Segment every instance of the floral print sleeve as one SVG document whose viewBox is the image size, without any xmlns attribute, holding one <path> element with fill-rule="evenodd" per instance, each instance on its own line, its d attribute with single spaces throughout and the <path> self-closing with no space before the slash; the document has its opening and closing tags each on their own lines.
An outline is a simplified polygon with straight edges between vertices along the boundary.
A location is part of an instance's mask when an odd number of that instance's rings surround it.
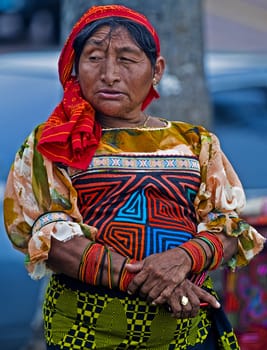
<svg viewBox="0 0 267 350">
<path fill-rule="evenodd" d="M 201 145 L 199 154 L 199 158 L 201 169 L 201 183 L 199 191 L 195 201 L 195 205 L 199 221 L 198 232 L 207 231 L 213 233 L 222 232 L 229 236 L 233 236 L 238 237 L 238 251 L 236 256 L 227 264 L 232 268 L 245 265 L 258 253 L 263 249 L 265 238 L 246 222 L 242 218 L 242 210 L 245 206 L 246 202 L 244 192 L 242 186 L 236 173 L 221 149 L 218 138 L 213 134 L 208 132 L 203 129 L 200 133 Z"/>
<path fill-rule="evenodd" d="M 4 197 L 4 218 L 6 230 L 11 241 L 15 248 L 26 254 L 26 266 L 32 278 L 37 279 L 43 277 L 47 272 L 44 262 L 47 258 L 50 247 L 51 233 L 61 240 L 68 239 L 76 235 L 85 235 L 93 239 L 96 233 L 96 229 L 82 223 L 82 217 L 77 207 L 77 199 L 76 192 L 72 185 L 68 175 L 64 169 L 56 166 L 36 151 L 36 143 L 41 131 L 41 126 L 36 128 L 29 136 L 21 148 L 17 153 L 7 180 L 6 189 Z"/>
</svg>

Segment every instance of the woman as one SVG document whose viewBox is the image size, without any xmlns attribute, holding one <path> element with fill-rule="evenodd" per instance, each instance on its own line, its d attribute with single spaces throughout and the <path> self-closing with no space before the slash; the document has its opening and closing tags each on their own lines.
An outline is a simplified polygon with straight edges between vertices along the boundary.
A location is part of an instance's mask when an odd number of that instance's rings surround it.
<svg viewBox="0 0 267 350">
<path fill-rule="evenodd" d="M 26 266 L 32 278 L 38 279 L 50 272 L 50 279 L 44 302 L 45 335 L 48 349 L 239 349 L 236 338 L 220 306 L 207 273 L 225 263 L 233 268 L 247 264 L 263 247 L 264 239 L 257 231 L 239 218 L 238 213 L 245 203 L 244 194 L 239 180 L 220 148 L 217 138 L 202 127 L 150 116 L 145 113 L 146 106 L 155 98 L 159 97 L 155 87 L 162 77 L 165 65 L 156 31 L 143 15 L 123 6 L 111 5 L 91 7 L 75 25 L 61 53 L 59 61 L 59 76 L 64 89 L 63 99 L 46 122 L 35 129 L 18 152 L 8 178 L 4 204 L 6 229 L 13 244 L 27 255 Z"/>
</svg>

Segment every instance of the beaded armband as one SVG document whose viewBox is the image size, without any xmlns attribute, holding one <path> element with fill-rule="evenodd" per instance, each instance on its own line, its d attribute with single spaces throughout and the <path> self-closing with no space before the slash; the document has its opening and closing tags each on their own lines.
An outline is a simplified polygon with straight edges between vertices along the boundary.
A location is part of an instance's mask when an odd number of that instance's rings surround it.
<svg viewBox="0 0 267 350">
<path fill-rule="evenodd" d="M 118 288 L 122 291 L 127 291 L 128 286 L 131 281 L 135 275 L 127 271 L 125 267 L 126 263 L 132 263 L 136 261 L 127 257 L 123 261 L 121 268 L 117 281 L 114 281 L 114 276 L 112 260 L 112 251 L 106 247 L 98 243 L 94 242 L 90 242 L 85 249 L 82 255 L 78 271 L 78 279 L 85 283 L 93 285 L 103 285 L 109 288 L 109 289 Z M 104 267 L 106 270 L 107 280 L 105 285 L 102 279 Z"/>
<path fill-rule="evenodd" d="M 196 240 L 193 239 L 186 242 L 179 246 L 179 247 L 187 253 L 190 258 L 192 262 L 192 266 L 191 271 L 194 273 L 198 274 L 206 270 L 213 270 L 217 268 L 221 263 L 223 259 L 224 252 L 223 251 L 223 245 L 219 237 L 214 234 L 207 232 L 200 232 L 195 238 Z M 212 254 L 212 258 L 209 264 L 207 266 L 207 256 L 206 252 L 204 248 L 197 240 L 200 240 L 206 243 L 210 250 Z"/>
<path fill-rule="evenodd" d="M 213 258 L 210 263 L 206 268 L 208 270 L 213 270 L 219 267 L 219 266 L 222 262 L 224 257 L 224 251 L 222 242 L 220 238 L 215 234 L 208 232 L 200 232 L 198 236 L 195 237 L 205 242 L 208 245 L 210 249 L 213 254 Z"/>
<path fill-rule="evenodd" d="M 204 249 L 200 243 L 192 239 L 188 241 L 179 246 L 179 248 L 185 251 L 190 258 L 192 263 L 191 271 L 196 274 L 200 273 L 205 270 L 205 268 L 207 261 L 207 257 L 206 253 Z"/>
<path fill-rule="evenodd" d="M 72 218 L 67 214 L 63 212 L 59 212 L 55 211 L 56 212 L 48 212 L 43 214 L 36 219 L 32 226 L 32 230 L 31 231 L 33 236 L 37 231 L 38 231 L 42 229 L 45 226 L 53 222 L 64 221 L 72 221 Z"/>
</svg>

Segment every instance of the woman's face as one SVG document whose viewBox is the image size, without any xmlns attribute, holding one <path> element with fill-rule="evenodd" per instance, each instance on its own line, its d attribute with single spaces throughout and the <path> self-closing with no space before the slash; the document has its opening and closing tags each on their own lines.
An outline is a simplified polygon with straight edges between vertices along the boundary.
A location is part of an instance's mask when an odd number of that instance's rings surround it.
<svg viewBox="0 0 267 350">
<path fill-rule="evenodd" d="M 79 81 L 84 98 L 94 107 L 98 114 L 111 117 L 118 117 L 130 120 L 134 116 L 140 112 L 142 104 L 150 89 L 153 77 L 153 70 L 150 61 L 143 51 L 137 46 L 126 29 L 123 26 L 113 30 L 111 35 L 109 26 L 103 26 L 94 33 L 87 41 L 84 47 L 79 61 L 78 76 Z"/>
</svg>

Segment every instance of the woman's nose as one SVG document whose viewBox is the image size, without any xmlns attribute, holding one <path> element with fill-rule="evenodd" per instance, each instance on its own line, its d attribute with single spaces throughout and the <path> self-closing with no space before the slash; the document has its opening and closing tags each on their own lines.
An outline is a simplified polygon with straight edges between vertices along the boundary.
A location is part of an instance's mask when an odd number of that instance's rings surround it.
<svg viewBox="0 0 267 350">
<path fill-rule="evenodd" d="M 112 86 L 115 82 L 120 81 L 120 75 L 119 71 L 118 62 L 116 62 L 116 59 L 112 58 L 106 58 L 103 63 L 103 67 L 101 76 L 101 80 L 105 82 L 107 85 Z"/>
</svg>

